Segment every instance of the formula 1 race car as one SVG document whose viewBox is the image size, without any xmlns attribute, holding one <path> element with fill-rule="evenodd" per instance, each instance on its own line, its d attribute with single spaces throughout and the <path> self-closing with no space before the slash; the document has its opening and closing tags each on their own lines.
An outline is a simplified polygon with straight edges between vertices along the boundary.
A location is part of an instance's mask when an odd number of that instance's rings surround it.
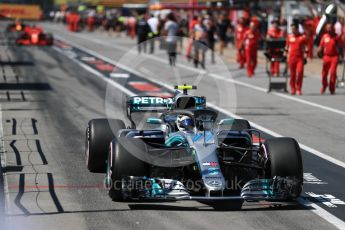
<svg viewBox="0 0 345 230">
<path fill-rule="evenodd" d="M 184 92 L 176 91 L 175 96 L 171 98 L 164 98 L 149 96 L 137 96 L 129 97 L 126 104 L 127 116 L 132 126 L 126 128 L 124 121 L 116 119 L 94 119 L 89 121 L 86 131 L 86 163 L 89 171 L 95 173 L 106 173 L 105 184 L 113 201 L 123 201 L 129 199 L 210 200 L 230 200 L 237 199 L 254 201 L 263 200 L 290 200 L 298 197 L 302 191 L 303 179 L 303 170 L 301 152 L 298 143 L 292 138 L 278 138 L 268 139 L 262 143 L 259 131 L 251 128 L 250 124 L 247 120 L 230 118 L 218 119 L 218 113 L 206 106 L 206 97 L 188 95 L 187 90 L 197 87 L 184 85 L 174 87 Z M 148 113 L 157 115 L 143 119 L 148 127 L 137 129 L 137 123 L 133 118 L 135 114 L 140 114 L 141 120 Z M 254 135 L 258 139 L 258 143 L 253 142 Z"/>
<path fill-rule="evenodd" d="M 44 33 L 42 29 L 42 28 L 34 26 L 28 27 L 30 26 L 26 26 L 25 31 L 20 34 L 16 40 L 16 44 L 19 45 L 32 45 L 45 46 L 49 46 L 53 45 L 54 42 L 53 35 L 48 33 Z"/>
</svg>

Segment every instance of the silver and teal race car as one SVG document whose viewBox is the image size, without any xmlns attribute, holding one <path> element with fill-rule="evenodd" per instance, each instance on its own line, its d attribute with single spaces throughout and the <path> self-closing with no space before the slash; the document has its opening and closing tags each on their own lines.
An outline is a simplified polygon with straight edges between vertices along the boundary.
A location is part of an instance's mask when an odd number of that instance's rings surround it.
<svg viewBox="0 0 345 230">
<path fill-rule="evenodd" d="M 86 131 L 86 161 L 89 171 L 95 173 L 105 173 L 105 184 L 113 201 L 122 201 L 130 199 L 209 200 L 229 200 L 233 199 L 252 200 L 286 200 L 293 199 L 299 196 L 302 190 L 303 178 L 303 170 L 301 152 L 297 141 L 288 137 L 268 139 L 263 142 L 259 131 L 251 128 L 250 123 L 246 120 L 229 118 L 219 119 L 218 112 L 207 107 L 205 97 L 193 96 L 188 94 L 188 90 L 197 87 L 184 85 L 174 87 L 178 90 L 173 98 L 165 98 L 146 96 L 140 96 L 128 97 L 126 105 L 126 111 L 130 126 L 126 127 L 125 122 L 117 119 L 94 119 L 89 121 Z M 140 122 L 135 121 L 134 115 L 139 115 Z"/>
</svg>

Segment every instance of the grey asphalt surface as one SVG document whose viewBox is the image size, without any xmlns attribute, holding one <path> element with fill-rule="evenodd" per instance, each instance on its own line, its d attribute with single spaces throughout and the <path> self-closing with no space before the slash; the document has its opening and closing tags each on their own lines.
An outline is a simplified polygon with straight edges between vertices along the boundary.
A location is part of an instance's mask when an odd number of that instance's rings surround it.
<svg viewBox="0 0 345 230">
<path fill-rule="evenodd" d="M 281 203 L 280 207 L 266 202 L 240 204 L 233 202 L 211 203 L 203 203 L 191 201 L 169 202 L 135 202 L 125 203 L 111 202 L 102 186 L 104 175 L 88 173 L 84 161 L 84 134 L 86 125 L 89 119 L 106 116 L 105 103 L 107 91 L 112 89 L 100 77 L 90 73 L 53 48 L 0 46 L 1 61 L 13 62 L 9 65 L 2 63 L 1 94 L 1 107 L 6 157 L 9 199 L 6 220 L 7 229 L 56 229 L 223 229 L 231 227 L 237 229 L 335 229 L 332 225 L 298 203 Z M 345 137 L 343 129 L 345 117 L 337 114 L 237 85 L 235 93 L 226 91 L 235 87 L 222 80 L 216 81 L 205 76 L 199 83 L 199 93 L 220 106 L 283 135 L 295 137 L 298 141 L 340 160 L 345 161 L 343 146 Z M 114 60 L 119 60 L 124 54 L 126 49 L 133 47 L 133 42 L 123 38 L 108 37 L 104 34 L 69 34 L 60 26 L 47 24 L 46 28 L 67 40 L 88 48 Z M 119 61 L 141 71 L 152 78 L 172 85 L 176 84 L 176 73 L 160 60 L 167 60 L 163 53 L 154 60 L 129 53 L 130 60 L 137 59 L 130 64 L 125 60 Z M 345 90 L 340 90 L 336 96 L 318 96 L 320 80 L 309 76 L 305 82 L 305 95 L 301 98 L 342 110 L 344 109 L 343 97 Z M 265 86 L 265 78 L 258 73 L 255 79 L 247 79 L 241 76 L 244 72 L 235 70 L 236 66 L 230 66 L 233 77 L 245 82 Z M 113 115 L 119 118 L 123 117 L 122 105 L 123 93 L 113 89 Z M 179 74 L 185 83 L 193 83 L 196 77 L 194 71 L 178 66 Z M 222 75 L 226 69 L 219 65 L 213 68 Z M 235 100 L 221 100 L 224 91 Z"/>
</svg>

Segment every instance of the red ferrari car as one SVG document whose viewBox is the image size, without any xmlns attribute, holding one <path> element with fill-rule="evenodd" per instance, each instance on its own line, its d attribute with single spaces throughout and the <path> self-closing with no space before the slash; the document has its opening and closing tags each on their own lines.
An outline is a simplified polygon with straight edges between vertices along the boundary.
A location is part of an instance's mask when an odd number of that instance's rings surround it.
<svg viewBox="0 0 345 230">
<path fill-rule="evenodd" d="M 31 45 L 48 46 L 53 45 L 54 40 L 52 34 L 46 33 L 43 32 L 42 28 L 34 26 L 30 27 L 27 26 L 22 34 L 20 34 L 18 38 L 16 40 L 16 44 L 19 45 Z"/>
</svg>

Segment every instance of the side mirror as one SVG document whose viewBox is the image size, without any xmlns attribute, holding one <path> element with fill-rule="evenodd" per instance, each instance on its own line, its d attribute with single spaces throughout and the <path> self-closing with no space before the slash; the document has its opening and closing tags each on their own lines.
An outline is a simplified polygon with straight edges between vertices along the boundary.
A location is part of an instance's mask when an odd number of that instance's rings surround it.
<svg viewBox="0 0 345 230">
<path fill-rule="evenodd" d="M 156 118 L 151 118 L 153 117 L 149 118 L 148 118 L 146 122 L 149 124 L 162 124 L 162 122 L 163 124 L 162 119 Z"/>
<path fill-rule="evenodd" d="M 234 121 L 234 119 L 232 118 L 228 118 L 226 119 L 219 120 L 221 121 L 217 124 L 220 125 L 232 125 Z"/>
</svg>

